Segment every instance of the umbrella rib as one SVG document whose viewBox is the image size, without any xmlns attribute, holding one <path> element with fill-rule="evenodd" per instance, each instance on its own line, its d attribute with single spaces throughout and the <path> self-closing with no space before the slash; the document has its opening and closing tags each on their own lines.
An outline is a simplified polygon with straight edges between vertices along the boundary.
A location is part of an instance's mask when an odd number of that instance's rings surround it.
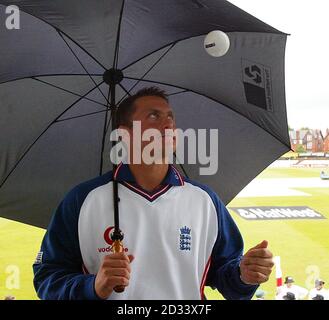
<svg viewBox="0 0 329 320">
<path fill-rule="evenodd" d="M 91 54 L 84 48 L 78 43 L 73 39 L 66 33 L 65 32 L 60 30 L 60 29 L 42 18 L 39 17 L 33 14 L 19 8 L 20 12 L 24 12 L 24 13 L 33 17 L 45 23 L 55 29 L 58 33 L 62 33 L 63 34 L 74 43 L 82 50 L 91 58 L 101 67 L 105 70 L 107 70 L 106 69 L 103 64 L 102 64 Z"/>
<path fill-rule="evenodd" d="M 47 82 L 34 77 L 34 76 L 30 78 L 34 80 L 35 80 L 50 86 L 63 91 L 79 97 L 92 102 L 99 105 L 107 107 L 106 105 L 95 100 L 85 97 L 84 97 L 79 94 L 73 92 L 64 88 L 57 86 Z"/>
<path fill-rule="evenodd" d="M 112 112 L 111 114 L 106 127 L 106 134 L 107 134 L 109 127 L 111 123 L 112 117 Z M 109 109 L 110 111 L 110 108 Z"/>
<path fill-rule="evenodd" d="M 43 77 L 47 77 L 64 76 L 90 76 L 87 74 L 39 74 L 41 75 L 27 76 L 13 79 L 1 82 L 0 81 L 0 85 L 12 82 L 21 80 L 30 79 L 36 77 L 40 78 Z M 103 75 L 97 74 L 89 74 L 92 76 L 101 76 Z"/>
<path fill-rule="evenodd" d="M 109 111 L 111 109 L 104 109 L 106 110 L 97 111 L 84 114 L 77 116 L 75 116 L 71 117 L 58 120 L 55 121 L 55 123 L 57 123 L 70 120 L 79 118 L 86 117 L 92 115 Z"/>
<path fill-rule="evenodd" d="M 186 39 L 181 39 L 174 42 L 171 42 L 157 49 L 156 49 L 145 55 L 130 63 L 121 69 L 122 71 L 126 70 L 126 69 L 142 60 L 155 53 L 173 44 L 175 44 L 179 42 L 190 38 L 184 38 Z"/>
<path fill-rule="evenodd" d="M 122 20 L 124 7 L 125 4 L 125 0 L 123 0 L 122 3 L 120 14 L 118 27 L 116 41 L 115 51 L 113 64 L 113 68 L 116 69 L 117 69 L 118 60 L 119 54 L 119 47 L 121 31 Z"/>
<path fill-rule="evenodd" d="M 109 107 L 109 101 L 111 89 L 110 86 L 108 91 L 107 106 L 107 110 L 105 114 L 104 123 L 103 131 L 102 142 L 101 148 L 100 161 L 100 168 L 99 175 L 103 174 L 102 173 L 103 167 L 103 157 L 105 142 L 106 133 L 107 121 Z"/>
<path fill-rule="evenodd" d="M 173 43 L 157 60 L 142 76 L 143 77 L 136 79 L 136 78 L 133 80 L 137 80 L 137 81 L 128 91 L 128 95 L 141 81 L 145 81 L 143 79 L 165 56 L 175 45 L 177 43 Z M 127 94 L 121 98 L 121 99 L 118 104 L 119 104 L 126 98 Z M 124 77 L 128 79 L 133 79 L 133 78 L 128 77 Z"/>
<path fill-rule="evenodd" d="M 134 61 L 130 63 L 121 69 L 123 71 L 133 65 L 144 59 L 149 56 L 171 45 L 176 44 L 185 40 L 191 39 L 195 37 L 203 36 L 206 34 L 202 33 L 197 35 L 184 38 L 177 40 L 173 42 L 168 43 L 162 46 L 161 47 L 156 49 Z"/>
<path fill-rule="evenodd" d="M 180 42 L 194 38 L 201 36 L 207 36 L 205 35 L 207 34 L 204 33 L 200 34 L 176 40 L 174 42 L 170 42 L 150 52 L 134 61 L 130 63 L 121 69 L 123 71 L 142 60 L 155 53 L 173 44 L 176 44 Z M 287 34 L 279 33 L 272 33 L 274 34 L 285 35 Z M 237 32 L 235 31 L 227 31 L 227 33 L 232 32 Z M 247 32 L 245 31 L 240 31 L 240 33 Z"/>
<path fill-rule="evenodd" d="M 121 83 L 119 84 L 122 89 L 127 93 L 125 94 L 131 96 L 131 94 L 130 93 Z"/>
<path fill-rule="evenodd" d="M 188 92 L 188 90 L 184 90 L 170 94 L 167 95 L 170 96 L 171 96 L 183 93 Z"/>
<path fill-rule="evenodd" d="M 60 32 L 58 32 L 60 36 L 63 40 L 71 52 L 77 60 L 88 75 L 94 84 L 96 87 L 97 85 L 97 83 L 96 82 L 90 74 L 74 51 L 67 42 L 63 36 Z M 109 101 L 106 98 L 106 97 L 100 89 L 98 86 L 98 90 L 107 102 Z"/>
<path fill-rule="evenodd" d="M 78 99 L 74 102 L 67 108 L 62 112 L 52 121 L 51 122 L 32 143 L 18 160 L 10 171 L 7 175 L 4 180 L 0 185 L 0 187 L 1 189 L 10 176 L 14 171 L 19 164 L 24 158 L 31 149 L 38 141 L 47 131 L 63 114 L 69 110 L 86 96 L 98 87 L 94 87 L 88 91 L 84 96 Z M 105 81 L 102 81 L 98 86 L 102 84 Z"/>
<path fill-rule="evenodd" d="M 197 92 L 193 90 L 190 90 L 186 88 L 179 86 L 163 82 L 151 80 L 145 80 L 145 79 L 141 81 L 143 81 L 151 83 L 154 83 L 168 86 L 181 89 L 187 91 L 181 91 L 184 92 L 191 92 L 202 96 L 222 105 L 233 112 L 243 117 L 251 122 L 269 134 L 285 146 L 291 149 L 291 146 L 282 141 L 272 133 L 262 127 L 257 123 L 251 119 L 246 117 L 246 116 L 236 110 L 225 104 L 209 96 L 202 93 Z M 134 80 L 139 80 L 138 78 L 130 77 L 125 76 L 124 78 Z"/>
</svg>

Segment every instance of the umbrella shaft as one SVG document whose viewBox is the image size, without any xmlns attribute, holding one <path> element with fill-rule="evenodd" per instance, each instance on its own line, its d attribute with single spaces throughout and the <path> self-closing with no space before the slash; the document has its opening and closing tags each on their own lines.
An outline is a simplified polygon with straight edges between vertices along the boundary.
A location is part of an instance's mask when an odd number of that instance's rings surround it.
<svg viewBox="0 0 329 320">
<path fill-rule="evenodd" d="M 114 214 L 114 234 L 118 234 L 120 233 L 119 222 L 119 209 L 118 204 L 119 200 L 118 193 L 118 182 L 113 178 L 113 192 Z M 113 82 L 110 86 L 110 101 L 112 125 L 112 130 L 115 130 L 117 127 L 116 106 L 115 105 L 115 85 Z M 115 158 L 115 162 L 113 165 L 113 173 L 115 172 L 117 167 L 116 163 L 116 159 Z M 112 141 L 112 149 L 115 145 L 115 141 Z"/>
</svg>

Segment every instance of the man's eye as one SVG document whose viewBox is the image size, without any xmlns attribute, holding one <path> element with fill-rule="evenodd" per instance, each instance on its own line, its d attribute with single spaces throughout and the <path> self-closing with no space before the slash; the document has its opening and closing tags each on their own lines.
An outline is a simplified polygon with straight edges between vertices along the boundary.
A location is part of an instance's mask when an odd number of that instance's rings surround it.
<svg viewBox="0 0 329 320">
<path fill-rule="evenodd" d="M 153 119 L 157 119 L 157 117 L 158 117 L 156 113 L 151 113 L 149 116 L 149 118 Z"/>
</svg>

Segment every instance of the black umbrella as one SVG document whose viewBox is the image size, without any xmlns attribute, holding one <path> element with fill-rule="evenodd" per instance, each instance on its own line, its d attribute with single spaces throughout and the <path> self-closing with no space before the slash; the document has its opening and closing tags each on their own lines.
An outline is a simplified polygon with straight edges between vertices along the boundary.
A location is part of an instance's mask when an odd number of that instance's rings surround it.
<svg viewBox="0 0 329 320">
<path fill-rule="evenodd" d="M 290 149 L 285 104 L 284 55 L 287 35 L 271 27 L 226 1 L 204 0 L 111 0 L 103 1 L 81 0 L 32 0 L 0 1 L 0 216 L 41 227 L 47 227 L 52 212 L 66 192 L 75 185 L 107 171 L 112 167 L 109 159 L 111 123 L 116 105 L 129 93 L 133 93 L 142 87 L 154 85 L 167 90 L 176 116 L 177 125 L 182 128 L 219 128 L 219 171 L 214 175 L 199 175 L 200 160 L 196 165 L 185 164 L 180 167 L 189 177 L 211 186 L 226 204 L 247 184 L 274 160 Z M 229 36 L 231 46 L 226 55 L 220 58 L 211 57 L 203 48 L 204 36 L 214 30 L 221 30 Z M 20 10 L 20 29 L 6 29 L 7 5 L 17 5 Z"/>
</svg>

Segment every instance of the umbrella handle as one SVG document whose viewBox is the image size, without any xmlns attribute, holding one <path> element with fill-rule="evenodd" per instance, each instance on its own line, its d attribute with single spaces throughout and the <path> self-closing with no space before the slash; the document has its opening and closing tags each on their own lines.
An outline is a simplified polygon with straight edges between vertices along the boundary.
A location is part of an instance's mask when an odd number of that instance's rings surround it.
<svg viewBox="0 0 329 320">
<path fill-rule="evenodd" d="M 112 247 L 112 251 L 115 253 L 123 252 L 123 246 L 121 241 L 119 240 L 115 240 Z M 120 285 L 113 288 L 113 290 L 117 293 L 121 293 L 125 291 L 125 286 Z"/>
</svg>

